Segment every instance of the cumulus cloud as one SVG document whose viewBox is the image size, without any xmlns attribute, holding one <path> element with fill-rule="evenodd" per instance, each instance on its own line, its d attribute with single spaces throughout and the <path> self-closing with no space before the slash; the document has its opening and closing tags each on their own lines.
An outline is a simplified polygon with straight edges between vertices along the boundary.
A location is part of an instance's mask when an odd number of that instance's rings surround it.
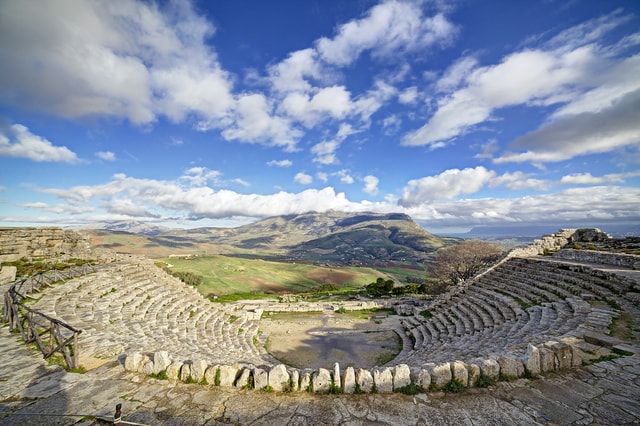
<svg viewBox="0 0 640 426">
<path fill-rule="evenodd" d="M 312 176 L 302 172 L 298 172 L 294 177 L 294 181 L 303 185 L 308 185 L 312 183 L 313 182 L 313 178 Z"/>
<path fill-rule="evenodd" d="M 599 185 L 607 183 L 622 183 L 626 177 L 632 177 L 640 175 L 640 173 L 614 174 L 609 174 L 601 176 L 594 176 L 588 172 L 586 173 L 577 173 L 563 176 L 560 181 L 561 184 L 595 185 Z"/>
<path fill-rule="evenodd" d="M 105 161 L 115 161 L 116 159 L 116 154 L 110 151 L 100 151 L 95 153 L 96 156 L 101 159 Z"/>
<path fill-rule="evenodd" d="M 372 175 L 368 175 L 363 178 L 364 186 L 363 191 L 371 195 L 376 195 L 378 192 L 378 187 L 379 179 L 376 177 Z"/>
<path fill-rule="evenodd" d="M 441 13 L 431 17 L 425 17 L 419 3 L 387 1 L 370 9 L 366 16 L 361 19 L 353 20 L 340 26 L 337 31 L 337 35 L 332 39 L 323 37 L 316 42 L 316 48 L 323 60 L 331 64 L 343 66 L 351 64 L 364 52 L 370 50 L 373 58 L 387 58 L 396 55 L 400 52 L 414 52 L 422 50 L 437 43 L 448 43 L 456 33 L 456 28 Z"/>
<path fill-rule="evenodd" d="M 461 194 L 471 194 L 477 192 L 495 176 L 495 172 L 488 170 L 481 166 L 473 168 L 459 169 L 449 169 L 436 176 L 430 176 L 419 179 L 409 181 L 407 185 L 403 190 L 402 196 L 398 202 L 400 206 L 410 207 L 426 203 L 434 200 L 447 199 L 451 199 Z"/>
<path fill-rule="evenodd" d="M 354 183 L 354 179 L 351 175 L 349 171 L 350 170 L 342 169 L 332 174 L 335 176 L 339 177 L 339 178 L 342 183 L 349 184 L 349 185 Z"/>
<path fill-rule="evenodd" d="M 93 116 L 123 118 L 135 124 L 151 124 L 159 114 L 179 123 L 193 113 L 198 119 L 211 122 L 223 118 L 232 104 L 232 77 L 220 67 L 215 54 L 204 42 L 214 33 L 214 26 L 196 14 L 189 2 L 174 2 L 161 8 L 155 3 L 122 0 L 117 2 L 66 2 L 55 4 L 48 2 L 2 2 L 0 17 L 0 60 L 3 64 L 3 77 L 0 82 L 0 92 L 4 101 L 35 109 L 52 115 L 70 118 Z"/>
<path fill-rule="evenodd" d="M 289 167 L 293 165 L 293 161 L 286 159 L 282 160 L 272 160 L 266 163 L 268 166 L 283 167 Z"/>
<path fill-rule="evenodd" d="M 509 147 L 514 150 L 522 150 L 522 152 L 508 152 L 495 159 L 495 163 L 518 162 L 556 162 L 566 160 L 581 155 L 607 152 L 628 145 L 636 145 L 640 140 L 640 89 L 626 95 L 609 107 L 596 112 L 586 112 L 562 118 L 545 125 L 539 129 L 516 139 Z"/>
<path fill-rule="evenodd" d="M 10 125 L 9 132 L 12 139 L 3 133 L 0 133 L 0 155 L 12 157 L 25 158 L 38 162 L 55 162 L 74 163 L 79 161 L 77 155 L 65 146 L 56 146 L 45 138 L 32 134 L 26 126 L 19 124 Z"/>
<path fill-rule="evenodd" d="M 538 190 L 543 190 L 548 189 L 552 184 L 548 181 L 532 178 L 528 175 L 520 171 L 513 172 L 508 172 L 494 178 L 489 183 L 489 187 L 504 186 L 509 189 L 514 190 L 526 189 L 530 188 Z"/>
<path fill-rule="evenodd" d="M 568 29 L 537 48 L 527 48 L 510 54 L 494 65 L 480 66 L 474 56 L 463 57 L 451 66 L 435 84 L 435 89 L 442 94 L 437 100 L 435 111 L 424 126 L 404 136 L 403 144 L 411 146 L 428 146 L 433 149 L 445 146 L 458 136 L 472 131 L 481 124 L 498 119 L 495 115 L 498 109 L 513 106 L 559 106 L 539 130 L 516 140 L 511 148 L 525 148 L 525 152 L 503 154 L 496 162 L 521 161 L 541 162 L 566 160 L 582 153 L 605 152 L 637 140 L 637 129 L 629 118 L 635 115 L 635 122 L 639 121 L 635 105 L 629 97 L 640 88 L 636 76 L 640 71 L 640 59 L 636 56 L 617 59 L 611 46 L 600 44 L 602 36 L 628 19 L 618 12 L 599 18 Z M 617 129 L 612 125 L 600 130 L 597 137 L 589 136 L 589 130 L 594 130 L 594 125 L 582 131 L 580 127 L 590 119 L 602 124 L 614 114 L 622 114 L 623 118 L 616 120 Z M 536 147 L 545 143 L 553 143 L 557 154 Z M 601 114 L 601 117 L 581 115 L 586 113 Z"/>
</svg>

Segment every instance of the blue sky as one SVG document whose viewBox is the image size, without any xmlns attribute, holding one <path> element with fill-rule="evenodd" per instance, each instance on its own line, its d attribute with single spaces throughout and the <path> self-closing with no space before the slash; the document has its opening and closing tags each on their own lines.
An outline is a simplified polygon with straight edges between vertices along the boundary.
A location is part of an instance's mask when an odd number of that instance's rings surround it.
<svg viewBox="0 0 640 426">
<path fill-rule="evenodd" d="M 138 220 L 173 227 L 234 226 L 274 215 L 330 210 L 348 211 L 405 212 L 431 232 L 462 231 L 481 225 L 518 225 L 599 226 L 606 230 L 607 224 L 640 225 L 640 3 L 634 0 L 461 1 L 249 1 L 237 0 L 156 2 L 127 0 L 101 1 L 7 1 L 0 2 L 0 217 L 0 226 L 46 225 L 77 226 L 108 220 Z"/>
</svg>

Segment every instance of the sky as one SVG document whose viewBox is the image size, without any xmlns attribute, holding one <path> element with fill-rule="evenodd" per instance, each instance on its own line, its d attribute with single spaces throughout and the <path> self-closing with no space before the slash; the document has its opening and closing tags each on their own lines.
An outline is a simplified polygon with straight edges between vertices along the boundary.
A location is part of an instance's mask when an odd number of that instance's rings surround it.
<svg viewBox="0 0 640 426">
<path fill-rule="evenodd" d="M 0 13 L 0 226 L 85 226 L 96 222 L 130 220 L 171 227 L 237 226 L 272 216 L 317 211 L 406 213 L 431 232 L 464 232 L 474 227 L 554 225 L 561 227 L 624 225 L 640 230 L 640 3 L 636 0 L 443 0 L 409 1 L 339 0 L 93 1 L 1 0 Z"/>
</svg>

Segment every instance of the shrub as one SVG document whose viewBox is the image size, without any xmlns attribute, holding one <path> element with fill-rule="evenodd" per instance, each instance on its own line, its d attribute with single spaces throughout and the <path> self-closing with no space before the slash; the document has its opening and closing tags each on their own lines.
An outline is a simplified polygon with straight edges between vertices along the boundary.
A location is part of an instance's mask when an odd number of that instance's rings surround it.
<svg viewBox="0 0 640 426">
<path fill-rule="evenodd" d="M 395 392 L 401 393 L 405 395 L 415 395 L 423 392 L 425 390 L 421 387 L 416 384 L 412 383 L 410 384 L 405 386 L 395 390 L 397 391 Z"/>
<path fill-rule="evenodd" d="M 465 386 L 459 380 L 454 378 L 447 384 L 443 387 L 444 392 L 449 393 L 460 393 L 465 390 Z"/>
<path fill-rule="evenodd" d="M 480 374 L 480 375 L 475 385 L 476 387 L 485 388 L 493 385 L 496 383 L 496 379 L 483 374 Z"/>
</svg>

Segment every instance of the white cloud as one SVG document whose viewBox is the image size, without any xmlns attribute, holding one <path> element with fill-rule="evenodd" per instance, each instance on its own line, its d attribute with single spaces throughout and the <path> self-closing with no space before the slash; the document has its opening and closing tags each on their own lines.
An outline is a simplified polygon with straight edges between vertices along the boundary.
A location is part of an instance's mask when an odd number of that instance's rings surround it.
<svg viewBox="0 0 640 426">
<path fill-rule="evenodd" d="M 595 113 L 587 112 L 561 118 L 544 126 L 537 130 L 516 139 L 509 147 L 524 152 L 507 152 L 494 160 L 495 163 L 520 162 L 556 162 L 566 160 L 581 155 L 608 152 L 627 145 L 637 145 L 640 140 L 640 89 L 626 95 L 607 108 Z"/>
<path fill-rule="evenodd" d="M 284 147 L 288 151 L 294 150 L 297 140 L 302 136 L 302 132 L 294 128 L 287 119 L 272 114 L 272 109 L 266 97 L 262 94 L 244 94 L 239 97 L 235 106 L 235 113 L 236 120 L 233 126 L 225 129 L 221 134 L 228 140 L 238 140 L 239 142 L 258 143 L 263 143 L 269 145 Z"/>
<path fill-rule="evenodd" d="M 250 183 L 243 179 L 239 178 L 236 178 L 231 181 L 235 183 L 236 183 L 242 186 L 247 187 L 251 186 Z"/>
<path fill-rule="evenodd" d="M 343 169 L 333 173 L 332 175 L 339 177 L 339 178 L 342 183 L 349 184 L 349 185 L 354 183 L 354 179 L 351 175 L 349 171 L 350 170 Z"/>
<path fill-rule="evenodd" d="M 640 175 L 640 173 L 614 174 L 609 174 L 598 177 L 592 175 L 592 174 L 588 172 L 586 173 L 577 173 L 563 176 L 560 181 L 561 184 L 597 185 L 608 183 L 622 183 L 626 177 L 632 177 Z"/>
<path fill-rule="evenodd" d="M 376 177 L 372 175 L 368 175 L 363 178 L 363 181 L 365 184 L 363 191 L 371 195 L 376 195 L 378 191 L 378 187 L 379 179 Z"/>
<path fill-rule="evenodd" d="M 461 194 L 471 194 L 477 192 L 495 176 L 495 171 L 490 171 L 481 166 L 475 168 L 457 169 L 449 169 L 436 176 L 430 176 L 419 179 L 409 181 L 407 185 L 403 190 L 403 194 L 398 204 L 405 207 L 410 207 L 436 200 L 453 198 Z"/>
<path fill-rule="evenodd" d="M 344 86 L 332 86 L 316 90 L 313 96 L 300 92 L 294 92 L 287 95 L 280 105 L 279 110 L 290 117 L 301 122 L 307 127 L 312 127 L 322 120 L 328 117 L 336 119 L 340 119 L 346 117 L 353 108 L 351 100 L 351 96 Z"/>
<path fill-rule="evenodd" d="M 514 190 L 526 189 L 530 188 L 538 190 L 544 190 L 550 187 L 550 182 L 544 180 L 532 178 L 520 171 L 513 172 L 507 172 L 502 175 L 494 177 L 489 183 L 489 187 L 504 186 L 509 189 Z"/>
<path fill-rule="evenodd" d="M 403 90 L 399 95 L 398 97 L 398 101 L 402 104 L 414 104 L 416 101 L 418 97 L 418 90 L 416 86 L 412 86 Z"/>
<path fill-rule="evenodd" d="M 391 57 L 399 53 L 416 52 L 437 43 L 447 43 L 455 34 L 455 28 L 443 15 L 439 14 L 432 17 L 424 17 L 419 3 L 388 1 L 372 7 L 364 18 L 351 21 L 340 26 L 337 31 L 337 35 L 333 39 L 321 38 L 316 43 L 316 48 L 323 60 L 331 64 L 343 66 L 353 63 L 365 51 L 370 50 L 373 57 L 378 58 Z"/>
<path fill-rule="evenodd" d="M 293 161 L 286 159 L 282 160 L 272 160 L 266 163 L 268 166 L 283 167 L 289 167 L 293 165 Z"/>
<path fill-rule="evenodd" d="M 323 172 L 317 172 L 316 175 L 317 178 L 321 181 L 325 183 L 327 182 L 329 177 L 327 173 Z"/>
<path fill-rule="evenodd" d="M 135 124 L 150 124 L 160 114 L 180 123 L 192 114 L 200 120 L 212 123 L 225 117 L 232 104 L 232 79 L 219 65 L 215 53 L 205 44 L 205 39 L 214 33 L 214 27 L 204 19 L 196 15 L 189 2 L 174 2 L 161 8 L 155 3 L 122 0 L 118 2 L 66 2 L 60 3 L 2 2 L 0 17 L 0 60 L 3 64 L 3 77 L 0 81 L 4 101 L 67 118 L 75 118 L 91 116 L 124 118 Z"/>
<path fill-rule="evenodd" d="M 318 60 L 316 51 L 310 47 L 306 49 L 297 51 L 290 54 L 288 58 L 268 68 L 269 79 L 274 89 L 279 92 L 288 92 L 292 91 L 303 92 L 311 91 L 312 85 L 305 79 L 310 78 L 317 80 L 322 79 L 321 70 L 321 66 Z"/>
<path fill-rule="evenodd" d="M 311 153 L 315 155 L 313 161 L 322 164 L 328 165 L 336 163 L 337 159 L 335 153 L 340 146 L 341 142 L 337 140 L 331 140 L 329 141 L 323 141 L 315 145 L 311 149 Z"/>
<path fill-rule="evenodd" d="M 639 72 L 638 58 L 616 59 L 611 55 L 611 46 L 596 44 L 596 39 L 624 21 L 627 17 L 618 17 L 611 22 L 605 19 L 596 19 L 567 30 L 539 48 L 530 48 L 512 53 L 496 65 L 478 66 L 476 58 L 464 57 L 449 68 L 435 86 L 443 95 L 437 102 L 437 108 L 426 124 L 419 129 L 406 135 L 402 144 L 414 146 L 429 145 L 432 149 L 444 146 L 456 137 L 471 131 L 478 125 L 495 119 L 494 114 L 498 109 L 516 105 L 539 106 L 549 106 L 563 104 L 551 118 L 582 112 L 593 112 L 597 106 L 603 109 L 610 107 L 612 102 L 638 88 L 639 82 L 633 76 Z M 534 161 L 535 155 L 523 155 L 518 157 L 506 156 L 511 161 Z M 536 161 L 558 161 L 549 156 L 541 155 Z"/>
<path fill-rule="evenodd" d="M 294 177 L 294 181 L 303 185 L 308 185 L 312 183 L 314 178 L 310 175 L 306 174 L 302 172 L 298 172 Z"/>
<path fill-rule="evenodd" d="M 100 151 L 95 153 L 96 156 L 101 159 L 105 161 L 115 161 L 116 159 L 115 153 L 114 153 L 110 151 Z"/>
<path fill-rule="evenodd" d="M 0 155 L 12 157 L 26 158 L 38 162 L 57 162 L 74 163 L 78 161 L 76 154 L 64 146 L 55 146 L 49 141 L 43 137 L 32 134 L 27 127 L 19 124 L 15 124 L 10 126 L 9 130 L 13 137 L 13 142 L 4 134 L 0 132 Z"/>
</svg>

